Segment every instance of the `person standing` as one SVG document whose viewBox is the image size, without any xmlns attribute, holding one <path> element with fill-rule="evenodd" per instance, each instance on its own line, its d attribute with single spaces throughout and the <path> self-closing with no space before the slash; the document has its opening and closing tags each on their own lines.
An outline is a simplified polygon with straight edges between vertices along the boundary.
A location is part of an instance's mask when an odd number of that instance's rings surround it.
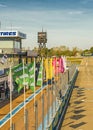
<svg viewBox="0 0 93 130">
<path fill-rule="evenodd" d="M 7 86 L 5 90 L 5 95 L 6 99 L 8 99 L 9 91 L 9 87 Z"/>
</svg>

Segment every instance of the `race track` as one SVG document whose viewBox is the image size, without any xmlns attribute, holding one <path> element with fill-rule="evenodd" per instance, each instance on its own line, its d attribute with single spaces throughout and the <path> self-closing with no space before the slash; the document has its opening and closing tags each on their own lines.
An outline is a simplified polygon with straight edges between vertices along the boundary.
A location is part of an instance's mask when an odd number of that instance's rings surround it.
<svg viewBox="0 0 93 130">
<path fill-rule="evenodd" d="M 93 130 L 93 57 L 87 57 L 83 59 L 81 65 L 79 67 L 79 72 L 75 85 L 74 90 L 73 90 L 69 105 L 63 122 L 62 125 L 61 130 Z"/>
</svg>

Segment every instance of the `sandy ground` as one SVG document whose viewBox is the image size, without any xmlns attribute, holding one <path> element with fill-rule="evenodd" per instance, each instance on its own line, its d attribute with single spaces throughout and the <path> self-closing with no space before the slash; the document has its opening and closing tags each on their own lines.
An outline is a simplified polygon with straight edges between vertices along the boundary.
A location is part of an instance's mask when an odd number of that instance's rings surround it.
<svg viewBox="0 0 93 130">
<path fill-rule="evenodd" d="M 38 121 L 38 126 L 42 121 L 42 103 L 41 96 L 43 93 L 44 95 L 44 115 L 46 115 L 47 111 L 47 102 L 48 104 L 49 102 L 48 107 L 51 106 L 52 98 L 52 92 L 50 88 L 49 94 L 49 96 L 47 92 L 48 91 L 44 89 L 41 95 L 41 92 L 39 95 L 37 95 L 35 99 L 38 103 L 37 111 L 38 111 L 37 117 Z M 34 100 L 30 101 L 26 106 L 27 111 L 28 109 L 28 130 L 35 130 L 35 117 L 34 104 Z M 15 130 L 25 130 L 24 119 L 24 109 L 20 110 L 12 119 L 12 122 L 15 123 Z M 0 109 L 0 119 L 8 113 L 10 109 L 9 104 L 6 105 L 6 106 Z M 23 99 L 23 95 L 20 96 L 14 100 L 13 99 L 13 103 L 12 105 L 14 109 L 19 103 L 23 102 L 24 98 Z M 5 125 L 0 128 L 0 130 L 10 130 L 10 119 Z M 28 97 L 32 94 L 31 91 L 27 91 L 29 92 L 26 92 L 26 97 Z M 48 97 L 48 96 L 50 97 L 50 101 Z M 51 87 L 50 85 L 49 88 Z"/>
<path fill-rule="evenodd" d="M 67 111 L 62 125 L 61 130 L 93 130 L 93 58 L 91 57 L 87 57 L 83 59 L 81 64 L 79 68 L 79 73 L 76 81 L 74 90 L 73 91 Z"/>
</svg>

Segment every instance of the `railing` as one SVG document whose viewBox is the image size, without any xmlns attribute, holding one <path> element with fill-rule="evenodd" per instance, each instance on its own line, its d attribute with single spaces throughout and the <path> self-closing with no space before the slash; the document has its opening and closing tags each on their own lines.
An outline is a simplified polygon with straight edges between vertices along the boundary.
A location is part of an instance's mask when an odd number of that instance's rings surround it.
<svg viewBox="0 0 93 130">
<path fill-rule="evenodd" d="M 62 122 L 63 121 L 67 106 L 68 106 L 69 99 L 70 99 L 73 88 L 74 83 L 76 79 L 78 72 L 78 71 L 75 65 L 71 66 L 70 67 L 68 70 L 69 73 L 68 74 L 69 84 L 61 101 L 60 105 L 57 110 L 55 116 L 47 128 L 47 130 L 59 130 Z"/>
</svg>

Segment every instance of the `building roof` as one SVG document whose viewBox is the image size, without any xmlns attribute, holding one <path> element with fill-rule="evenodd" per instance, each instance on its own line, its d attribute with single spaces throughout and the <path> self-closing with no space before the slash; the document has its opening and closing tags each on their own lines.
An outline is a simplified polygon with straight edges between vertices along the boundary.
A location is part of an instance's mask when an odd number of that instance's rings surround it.
<svg viewBox="0 0 93 130">
<path fill-rule="evenodd" d="M 29 50 L 27 52 L 27 56 L 30 57 L 28 56 L 33 57 L 37 57 L 38 56 L 38 52 L 37 51 Z"/>
<path fill-rule="evenodd" d="M 11 30 L 12 31 L 6 30 L 7 31 L 3 30 L 5 31 L 1 30 L 0 31 L 0 38 L 15 38 L 26 39 L 26 34 L 23 33 L 19 31 Z"/>
</svg>

